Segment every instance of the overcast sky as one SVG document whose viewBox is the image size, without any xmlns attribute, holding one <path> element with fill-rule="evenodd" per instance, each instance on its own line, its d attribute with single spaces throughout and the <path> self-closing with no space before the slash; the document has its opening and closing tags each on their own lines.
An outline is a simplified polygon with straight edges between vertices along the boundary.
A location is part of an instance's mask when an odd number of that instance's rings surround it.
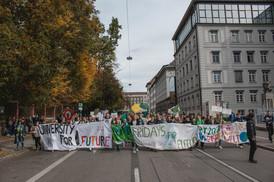
<svg viewBox="0 0 274 182">
<path fill-rule="evenodd" d="M 129 56 L 128 45 L 128 34 L 126 4 L 126 0 L 99 0 L 95 3 L 96 9 L 100 11 L 99 17 L 101 22 L 108 28 L 108 26 L 111 21 L 112 17 L 117 17 L 122 28 L 121 32 L 122 36 L 116 51 L 117 61 L 119 64 L 119 68 L 116 76 L 120 81 L 125 91 L 138 92 L 146 92 L 146 83 L 150 81 L 163 65 L 168 64 L 173 60 L 174 49 L 172 37 L 182 18 L 191 0 L 128 0 L 129 24 L 130 55 L 133 59 L 129 66 L 129 62 L 126 58 Z M 132 86 L 127 86 L 130 82 Z"/>
</svg>

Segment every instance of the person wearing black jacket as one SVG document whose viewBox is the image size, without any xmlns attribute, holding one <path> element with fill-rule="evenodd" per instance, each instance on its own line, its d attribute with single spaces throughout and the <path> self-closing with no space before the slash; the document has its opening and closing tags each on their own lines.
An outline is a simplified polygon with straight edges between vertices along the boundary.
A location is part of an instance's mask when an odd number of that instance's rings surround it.
<svg viewBox="0 0 274 182">
<path fill-rule="evenodd" d="M 254 159 L 254 155 L 257 148 L 256 141 L 256 128 L 254 119 L 254 115 L 255 114 L 251 113 L 247 116 L 246 120 L 247 120 L 246 126 L 247 130 L 247 136 L 250 142 L 250 147 L 249 162 L 253 163 L 257 163 L 256 159 L 255 161 Z"/>
</svg>

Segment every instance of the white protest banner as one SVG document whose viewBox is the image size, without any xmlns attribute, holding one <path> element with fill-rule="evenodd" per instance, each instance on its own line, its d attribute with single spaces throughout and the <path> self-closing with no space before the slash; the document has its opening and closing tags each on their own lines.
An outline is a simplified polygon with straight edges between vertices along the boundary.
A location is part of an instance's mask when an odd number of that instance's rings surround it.
<svg viewBox="0 0 274 182">
<path fill-rule="evenodd" d="M 223 140 L 230 143 L 239 144 L 249 142 L 247 137 L 246 122 L 233 122 L 235 123 L 224 125 L 222 125 L 222 140 Z"/>
<path fill-rule="evenodd" d="M 145 147 L 153 148 L 154 149 L 163 150 L 168 149 L 166 150 L 175 149 L 186 149 L 192 147 L 197 141 L 197 126 L 189 125 L 185 125 L 170 123 L 168 124 L 147 125 L 145 126 L 131 126 L 131 130 L 135 140 L 138 146 Z"/>
<path fill-rule="evenodd" d="M 77 126 L 78 130 L 79 140 L 79 144 L 78 148 L 112 148 L 112 134 L 111 125 L 107 123 L 103 122 L 91 122 L 93 123 L 88 123 L 80 125 Z"/>
<path fill-rule="evenodd" d="M 199 140 L 202 142 L 209 143 L 213 143 L 218 142 L 221 138 L 221 126 L 219 125 L 199 125 Z"/>
<path fill-rule="evenodd" d="M 76 133 L 76 126 L 72 125 L 60 124 L 41 124 L 38 126 L 42 142 L 45 150 L 75 150 L 77 147 L 75 139 Z"/>
</svg>

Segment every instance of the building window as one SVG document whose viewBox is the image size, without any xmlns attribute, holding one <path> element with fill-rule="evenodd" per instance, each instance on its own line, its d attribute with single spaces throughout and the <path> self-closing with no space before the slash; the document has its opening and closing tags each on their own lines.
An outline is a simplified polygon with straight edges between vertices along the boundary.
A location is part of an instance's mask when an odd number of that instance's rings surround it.
<svg viewBox="0 0 274 182">
<path fill-rule="evenodd" d="M 242 70 L 239 70 L 235 71 L 235 82 L 238 83 L 242 83 L 243 81 L 242 74 Z"/>
<path fill-rule="evenodd" d="M 219 51 L 215 51 L 213 52 L 212 53 L 212 59 L 213 63 L 220 63 L 219 55 Z"/>
<path fill-rule="evenodd" d="M 191 80 L 191 88 L 193 88 L 194 83 L 193 82 L 193 78 L 192 76 L 190 82 Z"/>
<path fill-rule="evenodd" d="M 193 64 L 191 59 L 190 61 L 190 71 L 194 70 L 193 69 Z"/>
<path fill-rule="evenodd" d="M 269 81 L 269 72 L 271 71 L 267 70 L 263 70 L 262 73 L 263 82 L 268 81 Z"/>
<path fill-rule="evenodd" d="M 187 55 L 187 46 L 185 46 L 185 58 Z"/>
<path fill-rule="evenodd" d="M 189 52 L 191 52 L 191 41 L 189 41 Z"/>
<path fill-rule="evenodd" d="M 221 81 L 221 71 L 213 71 L 213 82 L 216 83 L 220 83 Z"/>
<path fill-rule="evenodd" d="M 245 31 L 245 41 L 248 42 L 252 42 L 252 31 Z"/>
<path fill-rule="evenodd" d="M 233 51 L 234 63 L 240 63 L 241 61 L 240 53 L 242 52 L 236 51 L 234 53 Z"/>
<path fill-rule="evenodd" d="M 248 71 L 249 73 L 249 82 L 250 82 L 253 83 L 251 82 L 256 82 L 256 71 L 254 70 L 250 70 Z"/>
<path fill-rule="evenodd" d="M 190 87 L 189 86 L 189 80 L 187 80 L 187 89 L 188 91 Z"/>
<path fill-rule="evenodd" d="M 215 103 L 219 101 L 222 101 L 222 92 L 216 92 L 214 93 L 215 97 L 214 95 L 215 99 Z"/>
<path fill-rule="evenodd" d="M 184 57 L 184 51 L 182 51 L 182 61 Z"/>
<path fill-rule="evenodd" d="M 211 30 L 210 33 L 210 41 L 213 42 L 218 42 L 218 31 L 216 30 Z"/>
<path fill-rule="evenodd" d="M 185 68 L 183 66 L 183 76 L 185 76 Z"/>
<path fill-rule="evenodd" d="M 231 38 L 232 42 L 239 42 L 239 31 L 231 31 L 232 35 Z"/>
<path fill-rule="evenodd" d="M 197 37 L 193 36 L 193 47 L 195 47 L 196 43 L 196 38 Z"/>
<path fill-rule="evenodd" d="M 238 110 L 238 112 L 241 116 L 245 116 L 245 110 Z"/>
<path fill-rule="evenodd" d="M 251 51 L 247 52 L 247 62 L 250 63 L 254 63 L 254 51 Z"/>
<path fill-rule="evenodd" d="M 187 75 L 189 71 L 188 67 L 188 64 L 186 64 L 186 73 Z"/>
<path fill-rule="evenodd" d="M 198 82 L 199 82 L 198 78 L 198 74 L 195 75 L 195 80 L 196 86 L 198 86 Z"/>
<path fill-rule="evenodd" d="M 272 30 L 272 40 L 274 43 L 274 30 Z"/>
<path fill-rule="evenodd" d="M 261 54 L 261 63 L 267 63 L 267 51 L 262 51 L 260 52 Z"/>
<path fill-rule="evenodd" d="M 186 86 L 184 81 L 183 86 L 183 90 L 185 93 L 186 89 Z M 181 92 L 182 94 L 182 91 Z"/>
<path fill-rule="evenodd" d="M 245 91 L 236 91 L 236 101 L 239 102 L 243 102 L 243 92 Z"/>
<path fill-rule="evenodd" d="M 257 91 L 250 91 L 250 102 L 257 102 Z"/>
<path fill-rule="evenodd" d="M 264 30 L 262 30 L 258 32 L 259 34 L 259 42 L 265 42 L 265 32 L 267 31 Z"/>
</svg>

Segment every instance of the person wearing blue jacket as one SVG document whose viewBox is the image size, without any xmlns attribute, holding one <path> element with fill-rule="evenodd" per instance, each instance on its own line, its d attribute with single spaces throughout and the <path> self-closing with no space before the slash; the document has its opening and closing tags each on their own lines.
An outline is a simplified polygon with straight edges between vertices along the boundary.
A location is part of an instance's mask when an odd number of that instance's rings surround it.
<svg viewBox="0 0 274 182">
<path fill-rule="evenodd" d="M 24 142 L 25 130 L 23 123 L 22 125 L 22 120 L 20 120 L 19 119 L 18 124 L 15 128 L 15 138 L 17 146 L 16 150 L 19 150 L 19 142 L 21 142 L 21 146 L 22 150 L 24 146 Z"/>
<path fill-rule="evenodd" d="M 265 115 L 264 119 L 266 123 L 266 127 L 269 135 L 269 140 L 272 144 L 273 140 L 272 142 L 273 129 L 273 125 L 274 119 L 272 114 L 271 116 L 271 112 L 272 111 L 268 110 L 266 116 Z"/>
</svg>

